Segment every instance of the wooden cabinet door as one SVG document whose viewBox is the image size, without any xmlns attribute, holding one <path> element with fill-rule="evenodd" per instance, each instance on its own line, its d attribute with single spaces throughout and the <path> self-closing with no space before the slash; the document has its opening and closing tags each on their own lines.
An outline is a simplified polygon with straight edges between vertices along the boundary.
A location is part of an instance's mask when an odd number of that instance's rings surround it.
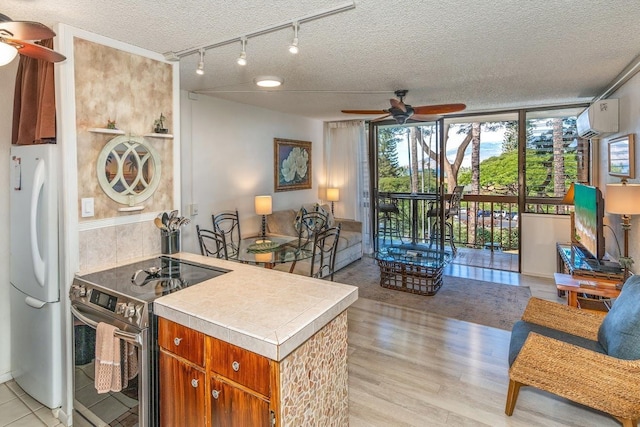
<svg viewBox="0 0 640 427">
<path fill-rule="evenodd" d="M 216 378 L 211 378 L 211 394 L 209 398 L 211 402 L 211 423 L 212 427 L 236 427 L 240 426 L 263 427 L 270 427 L 270 419 L 269 402 L 252 394 L 231 385 Z"/>
<path fill-rule="evenodd" d="M 205 375 L 203 371 L 176 358 L 161 349 L 159 361 L 160 401 L 160 425 L 164 427 L 174 427 L 178 426 L 191 427 L 205 426 L 206 422 L 205 400 L 206 396 L 205 386 Z"/>
</svg>

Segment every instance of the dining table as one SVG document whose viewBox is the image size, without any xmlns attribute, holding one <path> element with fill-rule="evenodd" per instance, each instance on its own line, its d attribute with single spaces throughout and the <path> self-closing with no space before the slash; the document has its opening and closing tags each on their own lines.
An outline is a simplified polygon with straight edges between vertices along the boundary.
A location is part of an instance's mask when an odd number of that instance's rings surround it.
<svg viewBox="0 0 640 427">
<path fill-rule="evenodd" d="M 241 239 L 237 253 L 229 257 L 230 260 L 238 261 L 243 263 L 261 265 L 267 268 L 272 269 L 275 265 L 290 262 L 292 263 L 290 271 L 294 269 L 296 262 L 302 260 L 311 258 L 313 255 L 313 246 L 306 240 L 291 236 L 269 235 L 264 239 L 261 237 L 250 237 Z"/>
</svg>

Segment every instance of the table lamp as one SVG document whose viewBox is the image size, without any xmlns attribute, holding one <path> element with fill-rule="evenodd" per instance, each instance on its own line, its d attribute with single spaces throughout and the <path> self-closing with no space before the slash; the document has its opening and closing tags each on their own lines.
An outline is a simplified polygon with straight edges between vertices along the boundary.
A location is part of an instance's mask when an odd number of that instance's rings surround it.
<svg viewBox="0 0 640 427">
<path fill-rule="evenodd" d="M 624 270 L 624 279 L 627 280 L 629 269 L 634 261 L 629 256 L 629 231 L 631 227 L 630 221 L 631 215 L 636 215 L 640 214 L 640 203 L 637 202 L 640 200 L 640 184 L 629 184 L 625 182 L 617 184 L 606 184 L 605 208 L 608 213 L 621 215 L 622 219 L 622 226 L 624 237 L 624 252 L 621 254 L 619 262 Z"/>
<path fill-rule="evenodd" d="M 272 197 L 269 195 L 263 195 L 259 196 L 255 196 L 255 213 L 262 216 L 260 240 L 256 241 L 256 243 L 264 243 L 269 241 L 266 238 L 266 215 L 272 214 Z"/>
<path fill-rule="evenodd" d="M 570 186 L 561 203 L 565 205 L 574 205 L 574 200 L 575 194 L 574 183 L 571 183 Z M 575 241 L 575 214 L 573 210 L 574 209 L 570 209 L 570 216 L 571 238 L 571 242 L 574 243 Z"/>
<path fill-rule="evenodd" d="M 326 192 L 326 196 L 327 200 L 331 202 L 331 214 L 334 215 L 334 202 L 335 202 L 339 201 L 339 189 L 337 188 L 327 188 Z"/>
</svg>

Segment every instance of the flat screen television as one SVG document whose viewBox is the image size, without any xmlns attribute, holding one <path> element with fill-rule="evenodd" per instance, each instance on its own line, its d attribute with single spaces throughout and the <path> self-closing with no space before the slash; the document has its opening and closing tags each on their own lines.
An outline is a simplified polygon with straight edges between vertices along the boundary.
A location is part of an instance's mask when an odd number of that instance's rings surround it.
<svg viewBox="0 0 640 427">
<path fill-rule="evenodd" d="M 574 232 L 575 240 L 579 247 L 584 251 L 586 251 L 585 256 L 589 256 L 598 260 L 603 260 L 605 252 L 605 245 L 603 232 L 604 204 L 602 193 L 597 187 L 575 183 L 574 186 L 574 224 L 575 228 Z"/>
</svg>

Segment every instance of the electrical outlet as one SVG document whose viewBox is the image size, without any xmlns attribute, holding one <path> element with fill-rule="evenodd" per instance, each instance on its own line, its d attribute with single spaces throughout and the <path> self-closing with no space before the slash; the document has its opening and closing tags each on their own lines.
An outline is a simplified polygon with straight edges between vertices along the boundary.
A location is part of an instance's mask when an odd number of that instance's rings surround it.
<svg viewBox="0 0 640 427">
<path fill-rule="evenodd" d="M 198 205 L 196 204 L 191 204 L 190 207 L 190 214 L 191 216 L 195 216 L 198 215 Z"/>
</svg>

